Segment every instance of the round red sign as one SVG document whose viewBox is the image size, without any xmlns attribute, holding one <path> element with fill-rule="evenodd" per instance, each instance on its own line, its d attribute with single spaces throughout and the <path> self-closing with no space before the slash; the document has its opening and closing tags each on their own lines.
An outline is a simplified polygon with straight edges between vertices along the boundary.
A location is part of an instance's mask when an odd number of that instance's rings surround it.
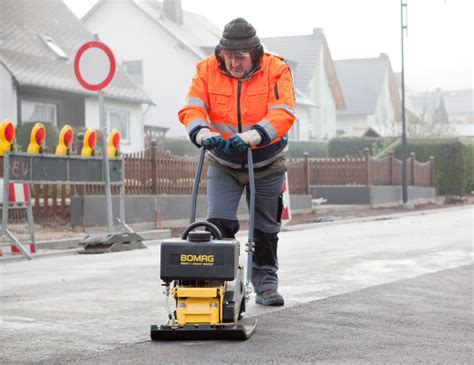
<svg viewBox="0 0 474 365">
<path fill-rule="evenodd" d="M 113 54 L 109 47 L 103 43 L 98 41 L 90 41 L 81 46 L 76 55 L 74 61 L 74 70 L 76 78 L 82 86 L 88 90 L 95 91 L 101 90 L 107 86 L 113 79 L 116 69 L 116 62 Z"/>
</svg>

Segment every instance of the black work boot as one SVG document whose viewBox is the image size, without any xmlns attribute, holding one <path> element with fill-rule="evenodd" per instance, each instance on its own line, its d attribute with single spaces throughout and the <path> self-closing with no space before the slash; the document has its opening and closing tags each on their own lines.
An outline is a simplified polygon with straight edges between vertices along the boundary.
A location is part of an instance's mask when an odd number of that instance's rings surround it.
<svg viewBox="0 0 474 365">
<path fill-rule="evenodd" d="M 284 304 L 284 298 L 275 290 L 267 290 L 257 294 L 255 300 L 257 304 L 259 304 L 267 306 L 283 306 Z"/>
</svg>

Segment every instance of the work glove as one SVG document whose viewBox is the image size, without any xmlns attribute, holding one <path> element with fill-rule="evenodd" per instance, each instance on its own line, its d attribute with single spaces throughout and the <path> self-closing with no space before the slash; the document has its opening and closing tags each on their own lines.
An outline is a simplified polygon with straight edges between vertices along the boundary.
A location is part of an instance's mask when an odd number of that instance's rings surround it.
<svg viewBox="0 0 474 365">
<path fill-rule="evenodd" d="M 218 152 L 223 148 L 225 144 L 225 140 L 223 138 L 219 133 L 210 131 L 208 128 L 201 128 L 198 132 L 195 139 L 197 144 L 202 146 L 208 150 L 215 148 Z"/>
<path fill-rule="evenodd" d="M 261 143 L 262 138 L 260 134 L 256 129 L 254 129 L 241 133 L 237 133 L 230 138 L 230 139 L 226 141 L 224 148 L 224 154 L 230 154 L 234 150 L 241 152 L 245 151 L 250 147 L 255 146 Z"/>
</svg>

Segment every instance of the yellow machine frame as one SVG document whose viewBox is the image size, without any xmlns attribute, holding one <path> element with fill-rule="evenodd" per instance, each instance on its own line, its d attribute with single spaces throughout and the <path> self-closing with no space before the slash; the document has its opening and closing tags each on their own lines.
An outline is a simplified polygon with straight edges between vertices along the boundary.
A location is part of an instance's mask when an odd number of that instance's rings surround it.
<svg viewBox="0 0 474 365">
<path fill-rule="evenodd" d="M 222 323 L 223 313 L 223 299 L 226 285 L 225 282 L 222 286 L 210 287 L 195 287 L 177 286 L 173 288 L 173 295 L 176 300 L 176 313 L 177 321 L 180 325 L 189 324 L 217 324 Z"/>
</svg>

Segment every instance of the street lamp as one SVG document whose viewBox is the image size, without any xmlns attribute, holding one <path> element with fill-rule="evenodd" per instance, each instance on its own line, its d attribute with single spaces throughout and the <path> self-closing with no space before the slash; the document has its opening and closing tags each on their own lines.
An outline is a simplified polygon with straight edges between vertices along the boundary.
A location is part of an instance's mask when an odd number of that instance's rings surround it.
<svg viewBox="0 0 474 365">
<path fill-rule="evenodd" d="M 407 174 L 407 140 L 406 129 L 405 106 L 405 96 L 404 73 L 404 31 L 407 30 L 407 0 L 401 0 L 401 82 L 402 104 L 402 186 L 402 191 L 403 205 L 406 206 L 408 205 L 408 197 Z"/>
</svg>

